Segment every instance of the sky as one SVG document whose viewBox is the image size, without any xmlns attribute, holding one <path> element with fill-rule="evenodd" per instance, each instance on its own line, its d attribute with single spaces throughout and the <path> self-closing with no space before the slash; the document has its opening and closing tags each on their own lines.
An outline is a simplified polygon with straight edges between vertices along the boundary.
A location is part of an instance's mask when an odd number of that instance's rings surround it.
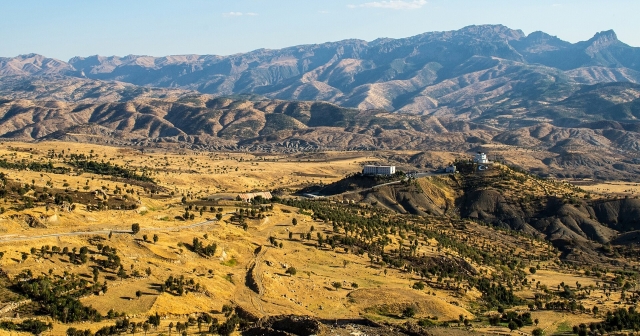
<svg viewBox="0 0 640 336">
<path fill-rule="evenodd" d="M 205 54 L 226 55 L 264 48 L 274 49 L 303 44 L 310 44 L 354 38 L 370 41 L 380 37 L 401 38 L 432 31 L 455 30 L 473 24 L 502 24 L 525 32 L 542 31 L 571 42 L 587 40 L 597 32 L 611 29 L 615 30 L 620 40 L 632 46 L 640 46 L 640 21 L 636 18 L 640 10 L 640 0 L 370 0 L 2 0 L 0 15 L 0 57 L 11 57 L 21 54 L 36 53 L 66 61 L 73 56 L 88 56 L 97 54 L 105 56 L 145 55 L 158 56 L 185 54 Z"/>
</svg>

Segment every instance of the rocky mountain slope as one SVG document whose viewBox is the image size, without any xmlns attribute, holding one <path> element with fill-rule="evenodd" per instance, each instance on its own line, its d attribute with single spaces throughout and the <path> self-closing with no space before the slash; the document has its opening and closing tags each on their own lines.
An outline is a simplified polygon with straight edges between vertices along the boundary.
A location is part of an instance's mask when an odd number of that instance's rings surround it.
<svg viewBox="0 0 640 336">
<path fill-rule="evenodd" d="M 351 40 L 299 46 L 276 50 L 260 50 L 228 56 L 186 55 L 159 57 L 129 55 L 125 57 L 111 56 L 74 57 L 68 63 L 33 54 L 0 59 L 0 75 L 4 77 L 58 75 L 109 81 L 119 81 L 141 86 L 187 89 L 217 95 L 256 93 L 272 98 L 290 100 L 322 100 L 348 107 L 427 114 L 434 113 L 449 114 L 484 103 L 489 104 L 507 97 L 522 96 L 532 103 L 558 100 L 585 84 L 616 82 L 637 82 L 640 77 L 640 50 L 620 42 L 613 31 L 600 32 L 590 40 L 572 44 L 542 32 L 528 34 L 499 25 L 467 26 L 457 31 L 432 32 L 401 39 L 378 39 L 373 41 Z"/>
<path fill-rule="evenodd" d="M 230 56 L 173 56 L 157 58 L 144 56 L 72 58 L 68 63 L 33 54 L 0 59 L 0 137 L 25 140 L 60 139 L 85 142 L 148 146 L 186 146 L 192 148 L 269 151 L 336 150 L 444 150 L 461 152 L 499 146 L 528 149 L 536 154 L 538 173 L 569 177 L 632 178 L 640 171 L 638 152 L 640 148 L 640 59 L 639 49 L 620 42 L 612 31 L 598 33 L 591 40 L 572 44 L 538 31 L 529 35 L 503 26 L 470 26 L 457 31 L 427 33 L 404 39 L 352 40 L 271 50 L 261 50 Z"/>
</svg>

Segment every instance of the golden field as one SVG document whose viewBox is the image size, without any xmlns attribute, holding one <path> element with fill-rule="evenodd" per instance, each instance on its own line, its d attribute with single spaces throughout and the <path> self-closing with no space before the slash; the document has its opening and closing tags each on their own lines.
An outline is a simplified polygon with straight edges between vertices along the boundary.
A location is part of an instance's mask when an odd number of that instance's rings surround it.
<svg viewBox="0 0 640 336">
<path fill-rule="evenodd" d="M 20 210 L 5 205 L 6 211 L 0 217 L 0 251 L 5 252 L 0 267 L 11 278 L 28 269 L 36 276 L 75 274 L 88 280 L 92 278 L 91 264 L 73 264 L 63 255 L 40 256 L 30 251 L 45 246 L 76 248 L 89 245 L 91 255 L 97 257 L 96 242 L 116 248 L 129 277 L 120 279 L 114 269 L 100 272 L 97 282 L 108 282 L 107 293 L 82 297 L 81 302 L 105 314 L 110 310 L 122 312 L 134 321 L 144 321 L 148 315 L 157 313 L 164 317 L 162 324 L 183 320 L 191 314 L 210 312 L 222 319 L 221 310 L 226 303 L 238 306 L 259 317 L 284 314 L 307 315 L 323 319 L 368 318 L 375 321 L 397 323 L 405 321 L 396 317 L 410 304 L 418 307 L 414 320 L 428 318 L 439 321 L 456 321 L 461 314 L 470 319 L 480 319 L 488 313 L 477 310 L 480 292 L 472 290 L 462 292 L 439 288 L 437 279 L 423 279 L 409 272 L 373 264 L 367 256 L 348 253 L 340 248 L 318 247 L 314 240 L 317 233 L 332 235 L 332 226 L 295 207 L 279 204 L 264 212 L 264 218 L 248 218 L 246 230 L 231 218 L 245 205 L 232 200 L 237 193 L 280 189 L 291 190 L 314 184 L 329 184 L 360 170 L 363 163 L 380 161 L 369 153 L 325 153 L 311 157 L 238 153 L 211 153 L 138 150 L 72 143 L 47 142 L 35 143 L 11 143 L 0 144 L 0 160 L 64 163 L 60 158 L 49 158 L 50 153 L 83 154 L 140 172 L 145 171 L 165 190 L 157 194 L 151 193 L 146 187 L 96 174 L 45 174 L 38 172 L 0 169 L 11 180 L 41 188 L 93 193 L 89 203 L 123 197 L 114 190 L 131 190 L 128 200 L 138 203 L 135 210 L 93 210 L 80 203 L 72 211 L 41 206 Z M 563 282 L 571 286 L 595 286 L 589 297 L 583 300 L 585 306 L 599 305 L 603 311 L 620 307 L 619 292 L 602 299 L 603 291 L 595 288 L 597 282 L 610 281 L 614 274 L 606 273 L 597 278 L 559 266 L 556 260 L 541 263 L 528 256 L 548 251 L 546 244 L 468 223 L 465 229 L 441 229 L 475 246 L 489 246 L 496 251 L 520 256 L 541 269 L 526 277 L 530 281 L 553 288 Z M 560 325 L 594 321 L 593 315 L 536 310 L 533 315 L 550 335 Z M 179 296 L 157 290 L 168 277 L 181 275 L 199 284 L 201 289 Z M 456 256 L 455 251 L 438 245 L 437 241 L 420 238 L 416 255 L 436 257 Z M 68 327 L 96 330 L 114 322 L 108 320 L 98 323 L 54 324 L 51 335 L 63 335 Z M 186 248 L 195 238 L 218 247 L 215 255 L 206 258 Z M 515 293 L 530 300 L 542 290 L 531 286 L 517 286 Z M 509 332 L 505 326 L 493 327 L 480 321 L 474 328 L 483 333 Z M 204 207 L 202 214 L 193 209 L 194 220 L 179 219 L 188 204 Z M 403 238 L 390 234 L 388 252 L 407 243 Z M 498 271 L 491 267 L 471 265 L 489 275 Z M 411 285 L 424 280 L 428 286 L 423 290 L 413 289 Z M 26 216 L 38 219 L 40 226 L 32 227 L 25 220 Z M 449 225 L 449 219 L 435 219 L 435 227 Z M 141 225 L 139 234 L 128 233 L 134 223 Z M 533 184 L 528 188 L 548 192 L 547 187 Z M 301 239 L 299 235 L 313 232 L 314 239 Z M 294 276 L 285 272 L 290 266 L 298 270 Z M 247 284 L 252 281 L 257 283 L 257 291 Z M 151 333 L 167 333 L 166 327 Z M 419 180 L 427 191 L 427 180 Z M 273 237 L 281 246 L 270 244 Z M 521 329 L 527 334 L 535 327 Z M 219 213 L 222 220 L 212 220 Z M 443 152 L 441 157 L 454 158 Z M 13 313 L 3 315 L 12 319 Z"/>
</svg>

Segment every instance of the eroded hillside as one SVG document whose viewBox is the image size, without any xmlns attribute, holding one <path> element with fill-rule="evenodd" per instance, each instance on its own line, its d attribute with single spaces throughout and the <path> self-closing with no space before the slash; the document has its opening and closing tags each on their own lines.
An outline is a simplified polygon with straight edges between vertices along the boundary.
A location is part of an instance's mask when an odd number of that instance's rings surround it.
<svg viewBox="0 0 640 336">
<path fill-rule="evenodd" d="M 584 262 L 596 260 L 600 262 L 616 262 L 612 254 L 602 254 L 603 248 L 624 236 L 629 237 L 640 229 L 637 217 L 640 210 L 640 202 L 637 198 L 604 196 L 591 193 L 567 183 L 545 179 L 495 163 L 490 170 L 472 173 L 450 175 L 446 174 L 416 179 L 399 177 L 381 180 L 357 175 L 321 188 L 308 188 L 303 192 L 311 192 L 345 202 L 355 202 L 389 210 L 398 213 L 422 216 L 442 216 L 456 218 L 463 218 L 490 224 L 500 228 L 518 231 L 550 241 L 564 253 L 563 258 Z M 624 249 L 628 243 L 621 243 L 618 248 Z"/>
<path fill-rule="evenodd" d="M 613 179 L 630 179 L 640 172 L 636 156 L 640 141 L 635 123 L 605 121 L 559 126 L 543 123 L 525 127 L 489 126 L 487 120 L 473 121 L 452 119 L 445 117 L 400 114 L 381 111 L 349 109 L 328 103 L 257 99 L 221 98 L 177 92 L 165 95 L 152 91 L 141 91 L 134 100 L 86 103 L 77 103 L 57 101 L 0 100 L 0 136 L 6 139 L 26 141 L 58 140 L 149 148 L 186 148 L 210 150 L 233 150 L 263 152 L 304 152 L 324 150 L 418 150 L 463 152 L 475 150 L 489 152 L 497 158 L 532 170 L 543 176 Z M 389 155 L 389 159 L 419 167 L 439 168 L 449 162 L 434 161 L 423 153 L 415 156 Z"/>
</svg>

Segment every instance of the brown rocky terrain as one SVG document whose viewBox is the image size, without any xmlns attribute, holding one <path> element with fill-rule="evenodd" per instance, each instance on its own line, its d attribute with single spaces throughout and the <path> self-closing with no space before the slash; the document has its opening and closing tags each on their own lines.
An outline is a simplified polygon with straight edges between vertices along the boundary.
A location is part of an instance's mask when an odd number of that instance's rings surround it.
<svg viewBox="0 0 640 336">
<path fill-rule="evenodd" d="M 230 56 L 177 56 L 75 57 L 67 63 L 33 54 L 0 59 L 0 136 L 6 139 L 32 141 L 53 139 L 127 146 L 160 147 L 269 152 L 291 152 L 333 150 L 396 150 L 468 152 L 481 150 L 492 153 L 495 159 L 525 167 L 541 175 L 572 178 L 634 179 L 640 171 L 638 152 L 640 148 L 640 85 L 636 84 L 639 70 L 640 51 L 619 41 L 613 31 L 598 33 L 590 40 L 572 44 L 539 31 L 528 35 L 502 26 L 471 26 L 456 31 L 427 33 L 404 39 L 379 39 L 371 42 L 352 40 L 274 50 L 261 50 Z M 403 162 L 418 169 L 437 168 L 449 163 L 419 156 L 393 158 L 395 162 Z"/>
<path fill-rule="evenodd" d="M 538 174 L 565 177 L 593 177 L 601 179 L 632 179 L 640 170 L 634 155 L 640 147 L 640 133 L 628 123 L 585 123 L 573 126 L 557 126 L 547 123 L 518 128 L 490 126 L 480 120 L 472 121 L 433 116 L 390 113 L 385 111 L 348 109 L 333 104 L 321 102 L 284 101 L 264 99 L 220 98 L 182 92 L 163 93 L 160 98 L 157 91 L 145 90 L 134 100 L 85 103 L 45 100 L 6 99 L 0 101 L 0 136 L 5 139 L 25 141 L 58 140 L 142 147 L 183 147 L 205 150 L 235 150 L 267 152 L 291 152 L 333 150 L 446 151 L 463 153 L 480 150 L 493 153 L 495 158 L 535 170 Z M 389 160 L 420 169 L 440 168 L 451 161 L 437 159 L 425 153 L 408 156 L 400 154 L 387 156 Z M 525 158 L 516 155 L 518 150 L 528 151 Z"/>
</svg>

